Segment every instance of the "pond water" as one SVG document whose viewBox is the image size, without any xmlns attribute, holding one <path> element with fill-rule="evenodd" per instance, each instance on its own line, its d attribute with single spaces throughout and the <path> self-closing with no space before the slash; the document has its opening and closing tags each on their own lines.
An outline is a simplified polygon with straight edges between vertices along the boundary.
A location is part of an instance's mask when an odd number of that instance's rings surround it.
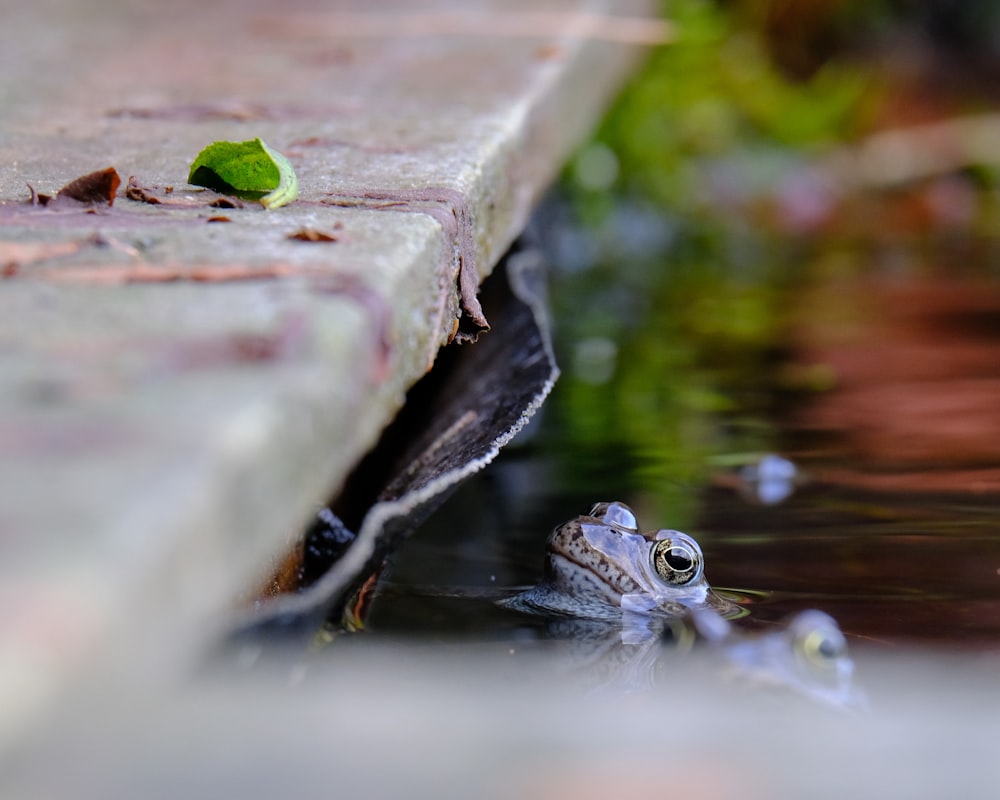
<svg viewBox="0 0 1000 800">
<path fill-rule="evenodd" d="M 704 549 L 709 582 L 736 591 L 750 613 L 739 624 L 758 629 L 803 608 L 823 609 L 837 618 L 852 644 L 886 649 L 913 643 L 974 651 L 1000 650 L 1000 276 L 988 243 L 911 241 L 867 247 L 825 242 L 818 246 L 747 235 L 718 237 L 681 231 L 639 209 L 594 231 L 564 223 L 559 206 L 544 216 L 542 240 L 554 264 L 550 287 L 562 377 L 537 421 L 488 468 L 465 484 L 397 553 L 367 627 L 374 636 L 517 641 L 537 630 L 535 623 L 496 609 L 489 600 L 539 579 L 548 531 L 601 500 L 620 500 L 635 508 L 642 528 L 676 528 L 694 535 Z M 757 465 L 776 476 L 760 483 L 751 479 Z"/>
</svg>

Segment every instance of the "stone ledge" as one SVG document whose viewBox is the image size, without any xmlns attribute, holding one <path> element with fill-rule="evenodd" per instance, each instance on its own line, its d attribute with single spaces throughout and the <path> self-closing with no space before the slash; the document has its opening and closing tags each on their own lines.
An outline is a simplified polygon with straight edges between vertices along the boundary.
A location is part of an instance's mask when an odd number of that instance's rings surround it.
<svg viewBox="0 0 1000 800">
<path fill-rule="evenodd" d="M 0 675 L 4 704 L 30 715 L 91 670 L 174 674 L 223 624 L 226 610 L 254 583 L 377 436 L 452 333 L 460 308 L 456 286 L 461 258 L 484 277 L 523 227 L 532 206 L 572 148 L 590 129 L 639 54 L 635 47 L 591 38 L 460 35 L 356 36 L 323 24 L 328 4 L 307 0 L 291 5 L 265 2 L 88 3 L 45 0 L 33 4 L 3 3 L 5 46 L 0 49 L 0 263 L 6 275 L 0 295 L 0 486 L 0 588 L 11 614 L 0 626 Z M 257 137 L 290 156 L 300 177 L 301 201 L 279 210 L 176 208 L 118 199 L 111 210 L 50 210 L 26 206 L 26 183 L 50 193 L 78 175 L 110 165 L 146 184 L 183 186 L 188 163 L 210 141 Z M 529 11 L 643 14 L 652 4 L 638 0 L 577 0 L 435 3 L 435 10 L 506 15 Z M 336 233 L 334 243 L 301 243 L 285 238 L 303 226 Z M 10 712 L 0 726 L 0 741 L 15 728 L 19 715 Z M 357 10 L 404 8 L 400 4 L 366 3 Z"/>
</svg>

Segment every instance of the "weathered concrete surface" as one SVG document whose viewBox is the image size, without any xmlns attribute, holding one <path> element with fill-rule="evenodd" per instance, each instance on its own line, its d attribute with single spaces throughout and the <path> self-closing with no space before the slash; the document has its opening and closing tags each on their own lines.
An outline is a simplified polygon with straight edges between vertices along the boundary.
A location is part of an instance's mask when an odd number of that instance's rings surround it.
<svg viewBox="0 0 1000 800">
<path fill-rule="evenodd" d="M 559 672 L 574 662 L 568 656 L 524 642 L 516 648 L 467 645 L 342 648 L 294 666 L 244 675 L 228 672 L 165 696 L 123 685 L 71 700 L 64 723 L 33 747 L 0 764 L 0 794 L 7 800 L 72 797 L 76 800 L 174 800 L 178 798 L 364 798 L 530 800 L 633 798 L 841 800 L 854 797 L 995 798 L 1000 769 L 996 756 L 996 701 L 996 662 L 917 651 L 884 652 L 857 660 L 858 676 L 871 700 L 871 712 L 837 710 L 774 687 L 724 679 L 724 667 L 697 648 L 685 658 L 663 646 L 658 668 L 601 670 L 577 655 L 576 672 Z M 588 676 L 631 680 L 584 691 Z"/>
<path fill-rule="evenodd" d="M 1 0 L 0 15 L 0 483 L 0 741 L 89 670 L 172 673 L 224 624 L 224 611 L 254 584 L 388 421 L 451 334 L 460 309 L 456 289 L 459 253 L 485 276 L 521 228 L 536 197 L 602 110 L 641 50 L 617 41 L 611 23 L 589 37 L 571 36 L 579 13 L 650 14 L 645 0 L 535 0 L 435 3 L 433 9 L 482 15 L 472 27 L 464 16 L 448 35 L 417 35 L 447 28 L 448 14 L 420 18 L 415 3 L 396 4 L 410 15 L 350 19 L 339 11 L 393 11 L 391 4 L 250 1 L 142 3 Z M 301 201 L 279 210 L 168 207 L 118 199 L 112 209 L 46 209 L 27 206 L 27 183 L 49 194 L 79 175 L 111 165 L 144 184 L 183 188 L 189 163 L 208 142 L 257 137 L 291 157 L 300 178 Z M 285 237 L 304 226 L 335 234 L 336 243 L 301 243 Z M 365 192 L 380 198 L 365 208 L 343 207 Z M 546 27 L 541 36 L 524 36 L 533 18 Z M 556 16 L 524 18 L 524 12 L 552 11 Z"/>
</svg>

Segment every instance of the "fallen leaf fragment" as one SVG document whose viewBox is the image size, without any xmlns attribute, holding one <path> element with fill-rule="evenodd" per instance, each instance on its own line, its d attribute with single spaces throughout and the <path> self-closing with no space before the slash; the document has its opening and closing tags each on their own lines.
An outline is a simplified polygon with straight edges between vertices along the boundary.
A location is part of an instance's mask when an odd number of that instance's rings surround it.
<svg viewBox="0 0 1000 800">
<path fill-rule="evenodd" d="M 236 208 L 243 208 L 244 204 L 239 199 L 231 197 L 221 196 L 208 203 L 208 207 L 219 208 L 225 208 L 229 209 Z"/>
<path fill-rule="evenodd" d="M 190 168 L 188 182 L 226 194 L 233 194 L 244 199 L 257 200 L 267 209 L 276 208 L 294 201 L 298 194 L 296 173 L 287 159 L 258 138 L 242 142 L 215 142 L 202 150 L 195 159 Z"/>
<path fill-rule="evenodd" d="M 131 200 L 152 204 L 160 204 L 162 201 L 153 193 L 153 187 L 143 187 L 139 185 L 135 176 L 130 176 L 127 183 L 126 190 L 126 197 Z"/>
<path fill-rule="evenodd" d="M 59 191 L 56 195 L 70 198 L 86 204 L 93 205 L 104 203 L 113 205 L 116 193 L 121 183 L 120 176 L 113 167 L 109 167 L 104 170 L 93 172 L 76 179 L 68 184 Z"/>
<path fill-rule="evenodd" d="M 113 205 L 116 193 L 121 183 L 120 177 L 113 166 L 78 177 L 64 186 L 54 195 L 39 194 L 29 185 L 32 205 L 47 206 L 69 202 L 86 205 Z"/>
<path fill-rule="evenodd" d="M 286 239 L 307 242 L 338 242 L 338 237 L 332 234 L 327 233 L 315 229 L 304 227 L 293 233 L 288 234 Z"/>
<path fill-rule="evenodd" d="M 131 200 L 149 204 L 188 208 L 200 208 L 204 207 L 221 208 L 244 208 L 243 203 L 239 199 L 222 195 L 209 189 L 197 189 L 186 195 L 175 192 L 174 187 L 170 186 L 162 187 L 154 185 L 145 186 L 140 184 L 135 176 L 130 176 L 126 188 L 126 197 Z"/>
</svg>

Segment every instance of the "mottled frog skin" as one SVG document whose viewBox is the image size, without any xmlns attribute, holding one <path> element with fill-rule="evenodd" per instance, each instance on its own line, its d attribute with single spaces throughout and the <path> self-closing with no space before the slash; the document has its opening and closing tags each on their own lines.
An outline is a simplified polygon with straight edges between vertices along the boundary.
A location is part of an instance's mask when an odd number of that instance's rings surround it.
<svg viewBox="0 0 1000 800">
<path fill-rule="evenodd" d="M 702 552 L 696 541 L 686 534 L 671 529 L 640 533 L 635 515 L 628 506 L 617 502 L 597 503 L 588 514 L 579 516 L 557 527 L 548 539 L 544 578 L 538 586 L 505 601 L 508 607 L 528 613 L 602 620 L 620 620 L 624 614 L 677 618 L 694 608 L 707 607 L 725 615 L 735 609 L 730 603 L 712 591 L 705 577 Z"/>
</svg>

